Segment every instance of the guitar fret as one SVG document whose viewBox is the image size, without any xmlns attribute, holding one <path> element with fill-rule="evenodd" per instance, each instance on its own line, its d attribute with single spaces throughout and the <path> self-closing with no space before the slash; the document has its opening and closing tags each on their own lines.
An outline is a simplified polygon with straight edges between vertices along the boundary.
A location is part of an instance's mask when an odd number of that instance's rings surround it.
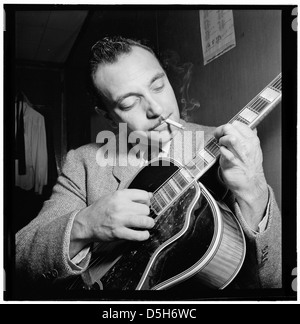
<svg viewBox="0 0 300 324">
<path fill-rule="evenodd" d="M 280 94 L 282 84 L 281 86 L 281 82 L 277 85 L 276 86 L 276 87 L 271 86 L 269 87 L 275 91 L 279 92 Z"/>
<path fill-rule="evenodd" d="M 258 97 L 255 98 L 246 106 L 251 108 L 254 109 L 260 104 L 260 98 Z"/>
<path fill-rule="evenodd" d="M 249 125 L 249 122 L 241 116 L 239 115 L 235 118 L 234 122 L 236 120 L 243 123 L 247 125 Z"/>
<path fill-rule="evenodd" d="M 186 167 L 188 170 L 194 177 L 198 175 L 200 170 L 202 170 L 200 165 L 200 169 L 199 166 L 197 163 L 194 163 L 198 161 L 196 161 L 194 162 L 193 160 L 189 162 L 186 166 Z"/>
<path fill-rule="evenodd" d="M 276 88 L 280 85 L 281 85 L 281 79 L 278 79 L 278 80 L 274 82 L 275 83 L 270 86 Z"/>
<path fill-rule="evenodd" d="M 175 196 L 176 198 L 177 193 L 173 188 L 170 182 L 168 182 L 164 185 L 166 188 L 166 190 L 171 198 L 172 200 Z"/>
<path fill-rule="evenodd" d="M 201 150 L 199 154 L 204 160 L 206 164 L 205 166 L 209 164 L 210 163 L 215 160 L 215 157 L 210 154 L 210 151 L 209 151 L 205 149 Z"/>
<path fill-rule="evenodd" d="M 181 191 L 181 189 L 172 177 L 168 182 L 173 189 L 175 192 L 176 190 L 176 194 L 180 193 Z"/>
<path fill-rule="evenodd" d="M 182 175 L 180 171 L 182 170 L 182 169 L 177 173 L 175 174 L 174 179 L 177 185 L 182 189 L 184 189 L 188 183 L 187 179 Z"/>
<path fill-rule="evenodd" d="M 260 113 L 261 110 L 267 105 L 268 105 L 269 102 L 263 99 L 258 97 L 253 103 L 247 106 L 247 108 L 251 109 L 252 110 L 256 113 Z"/>
<path fill-rule="evenodd" d="M 184 178 L 188 185 L 194 178 L 193 175 L 189 172 L 188 171 L 186 168 L 182 168 L 180 171 L 180 173 Z"/>
<path fill-rule="evenodd" d="M 207 144 L 205 147 L 206 150 L 215 157 L 218 155 L 220 147 L 219 146 L 216 139 L 214 138 L 212 138 Z"/>
<path fill-rule="evenodd" d="M 169 193 L 167 189 L 166 188 L 166 183 L 165 185 L 161 187 L 160 191 L 163 193 L 164 197 L 166 197 L 166 201 L 169 202 L 171 199 L 172 201 L 172 198 Z"/>
<path fill-rule="evenodd" d="M 274 82 L 275 83 L 270 86 L 274 88 L 277 90 L 281 90 L 282 81 L 280 76 L 280 78 Z"/>
<path fill-rule="evenodd" d="M 161 208 L 159 204 L 156 199 L 156 196 L 154 195 L 151 200 L 151 206 L 153 210 L 154 210 L 156 214 L 160 212 L 161 210 Z"/>
<path fill-rule="evenodd" d="M 167 205 L 169 203 L 171 199 L 168 195 L 168 194 L 163 186 L 159 189 L 160 196 L 161 195 Z"/>
<path fill-rule="evenodd" d="M 164 199 L 159 190 L 155 195 L 155 196 L 157 199 L 158 204 L 163 208 L 167 205 L 167 203 Z"/>
<path fill-rule="evenodd" d="M 178 178 L 178 174 L 175 174 L 173 177 L 174 182 L 175 182 L 178 188 L 180 188 L 180 190 L 184 189 L 184 185 L 183 187 L 180 183 L 180 180 L 176 178 Z"/>
<path fill-rule="evenodd" d="M 207 166 L 207 162 L 205 160 L 201 155 L 200 157 L 200 153 L 198 153 L 195 159 L 195 163 L 198 165 L 198 169 L 201 171 Z"/>
</svg>

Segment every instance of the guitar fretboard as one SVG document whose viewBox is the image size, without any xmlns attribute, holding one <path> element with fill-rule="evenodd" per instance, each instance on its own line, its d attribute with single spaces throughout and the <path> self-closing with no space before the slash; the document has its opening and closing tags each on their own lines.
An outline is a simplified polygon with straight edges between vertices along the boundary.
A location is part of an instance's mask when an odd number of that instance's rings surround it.
<svg viewBox="0 0 300 324">
<path fill-rule="evenodd" d="M 213 136 L 188 164 L 180 168 L 159 188 L 155 191 L 151 201 L 151 205 L 156 214 L 158 215 L 171 205 L 194 181 L 199 179 L 217 160 L 220 154 L 220 148 L 217 140 Z M 281 96 L 282 78 L 280 73 L 269 85 L 254 98 L 236 115 L 228 122 L 232 124 L 236 121 L 242 122 L 251 128 L 255 128 L 266 116 L 281 100 Z"/>
</svg>

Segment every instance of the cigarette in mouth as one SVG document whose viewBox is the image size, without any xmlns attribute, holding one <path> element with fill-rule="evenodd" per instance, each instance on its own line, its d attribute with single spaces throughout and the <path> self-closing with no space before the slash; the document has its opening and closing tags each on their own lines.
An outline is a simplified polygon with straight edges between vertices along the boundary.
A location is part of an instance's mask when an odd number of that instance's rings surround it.
<svg viewBox="0 0 300 324">
<path fill-rule="evenodd" d="M 164 119 L 164 123 L 165 122 L 181 129 L 185 129 L 184 126 L 183 126 L 180 124 L 172 120 L 168 119 Z"/>
</svg>

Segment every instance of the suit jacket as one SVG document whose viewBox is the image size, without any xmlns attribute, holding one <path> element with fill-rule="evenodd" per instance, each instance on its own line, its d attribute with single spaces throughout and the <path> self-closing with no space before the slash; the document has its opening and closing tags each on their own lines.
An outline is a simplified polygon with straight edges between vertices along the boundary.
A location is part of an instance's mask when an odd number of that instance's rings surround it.
<svg viewBox="0 0 300 324">
<path fill-rule="evenodd" d="M 101 196 L 126 187 L 126 185 L 140 168 L 129 162 L 137 157 L 130 150 L 128 156 L 129 166 L 114 165 L 100 166 L 98 161 L 105 148 L 102 144 L 93 143 L 68 152 L 62 171 L 54 188 L 51 198 L 45 202 L 43 207 L 37 218 L 16 234 L 16 265 L 17 273 L 21 275 L 24 281 L 33 283 L 40 282 L 40 278 L 45 278 L 46 281 L 51 282 L 56 279 L 79 275 L 87 268 L 91 257 L 91 252 L 83 259 L 77 267 L 72 266 L 69 257 L 69 250 L 70 234 L 74 218 L 77 212 L 98 200 Z M 269 188 L 269 211 L 267 227 L 263 233 L 254 233 L 247 225 L 232 194 L 227 195 L 226 200 L 230 207 L 235 213 L 240 222 L 246 237 L 247 249 L 245 260 L 241 269 L 233 283 L 234 288 L 276 288 L 281 286 L 281 217 L 271 188 Z M 212 135 L 213 128 L 182 122 L 185 128 L 198 136 L 204 134 L 196 143 L 196 150 Z M 182 149 L 194 149 L 195 141 L 184 143 L 183 146 L 175 145 L 173 140 L 170 147 L 170 156 L 176 159 L 182 155 Z M 116 154 L 116 163 L 121 155 Z"/>
</svg>

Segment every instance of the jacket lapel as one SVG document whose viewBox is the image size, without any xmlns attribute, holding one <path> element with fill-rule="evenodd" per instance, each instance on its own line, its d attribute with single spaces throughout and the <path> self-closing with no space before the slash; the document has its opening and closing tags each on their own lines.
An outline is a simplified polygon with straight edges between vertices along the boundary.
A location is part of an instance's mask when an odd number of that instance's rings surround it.
<svg viewBox="0 0 300 324">
<path fill-rule="evenodd" d="M 113 174 L 118 181 L 119 181 L 119 185 L 118 189 L 124 189 L 129 184 L 131 179 L 133 179 L 134 175 L 138 172 L 139 168 L 139 167 L 129 165 L 127 166 L 121 166 L 117 165 L 113 167 Z"/>
<path fill-rule="evenodd" d="M 124 189 L 130 181 L 138 171 L 140 167 L 137 162 L 137 159 L 132 149 L 127 145 L 127 147 L 126 152 L 121 151 L 119 147 L 119 142 L 117 139 L 117 152 L 116 157 L 115 164 L 113 168 L 112 173 L 119 183 L 119 185 L 118 189 Z"/>
</svg>

